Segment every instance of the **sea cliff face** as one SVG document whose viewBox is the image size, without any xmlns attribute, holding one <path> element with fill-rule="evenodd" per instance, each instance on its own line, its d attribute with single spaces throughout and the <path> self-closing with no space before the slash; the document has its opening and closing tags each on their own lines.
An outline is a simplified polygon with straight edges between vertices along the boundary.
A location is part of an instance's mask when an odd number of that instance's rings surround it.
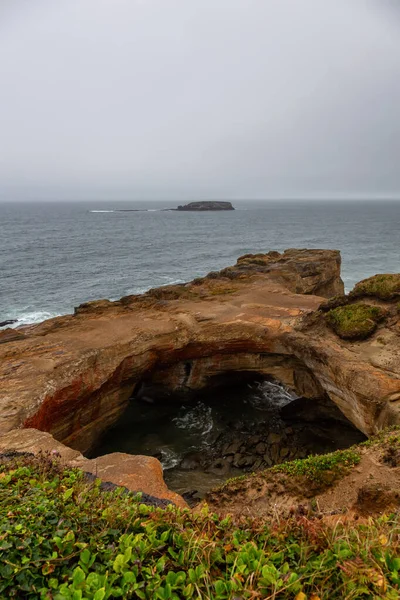
<svg viewBox="0 0 400 600">
<path fill-rule="evenodd" d="M 206 387 L 214 376 L 228 376 L 231 372 L 246 371 L 276 378 L 310 400 L 328 395 L 357 428 L 368 435 L 387 425 L 400 422 L 400 378 L 399 319 L 393 312 L 379 324 L 372 336 L 361 342 L 344 341 L 327 325 L 323 313 L 315 312 L 326 298 L 343 294 L 343 284 L 340 278 L 340 255 L 338 251 L 318 250 L 288 250 L 282 254 L 275 252 L 241 257 L 234 266 L 184 285 L 158 288 L 139 296 L 130 296 L 115 302 L 104 300 L 80 305 L 73 316 L 60 317 L 26 329 L 16 339 L 0 344 L 0 430 L 3 434 L 15 428 L 28 427 L 50 432 L 57 440 L 86 453 L 103 432 L 117 421 L 124 412 L 129 399 L 143 382 L 151 381 L 173 391 L 185 392 Z"/>
</svg>

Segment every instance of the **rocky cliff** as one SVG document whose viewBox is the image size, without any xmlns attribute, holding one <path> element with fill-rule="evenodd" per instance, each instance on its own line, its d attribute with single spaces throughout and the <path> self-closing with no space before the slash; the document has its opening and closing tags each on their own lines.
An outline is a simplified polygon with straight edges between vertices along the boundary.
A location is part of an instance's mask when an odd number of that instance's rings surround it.
<svg viewBox="0 0 400 600">
<path fill-rule="evenodd" d="M 128 296 L 116 302 L 105 300 L 80 305 L 74 315 L 58 318 L 24 329 L 18 337 L 0 345 L 0 432 L 5 433 L 16 428 L 27 427 L 49 432 L 58 440 L 82 452 L 88 451 L 104 430 L 116 422 L 123 413 L 130 398 L 144 384 L 183 393 L 207 386 L 214 379 L 240 370 L 277 378 L 311 400 L 327 394 L 360 430 L 368 435 L 388 424 L 399 422 L 400 384 L 399 323 L 395 314 L 380 322 L 372 336 L 363 341 L 342 340 L 327 324 L 321 313 L 316 311 L 326 298 L 343 294 L 343 284 L 340 278 L 340 255 L 338 251 L 318 250 L 288 250 L 282 254 L 275 252 L 241 257 L 235 266 L 183 285 L 158 288 L 139 296 Z"/>
</svg>

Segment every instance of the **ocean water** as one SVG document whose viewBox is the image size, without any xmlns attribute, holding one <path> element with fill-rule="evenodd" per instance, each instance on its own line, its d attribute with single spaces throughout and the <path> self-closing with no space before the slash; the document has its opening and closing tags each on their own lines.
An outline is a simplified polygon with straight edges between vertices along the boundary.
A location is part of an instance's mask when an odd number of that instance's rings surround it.
<svg viewBox="0 0 400 600">
<path fill-rule="evenodd" d="M 244 253 L 295 248 L 336 248 L 342 252 L 342 275 L 347 291 L 359 280 L 379 272 L 400 272 L 400 202 L 377 201 L 295 202 L 233 202 L 237 210 L 229 212 L 185 213 L 162 211 L 183 202 L 115 202 L 0 203 L 0 320 L 19 319 L 15 326 L 40 321 L 54 316 L 73 312 L 73 308 L 82 302 L 102 298 L 117 299 L 122 296 L 142 292 L 152 287 L 186 281 L 232 264 Z M 151 209 L 145 212 L 116 212 L 120 209 Z"/>
</svg>

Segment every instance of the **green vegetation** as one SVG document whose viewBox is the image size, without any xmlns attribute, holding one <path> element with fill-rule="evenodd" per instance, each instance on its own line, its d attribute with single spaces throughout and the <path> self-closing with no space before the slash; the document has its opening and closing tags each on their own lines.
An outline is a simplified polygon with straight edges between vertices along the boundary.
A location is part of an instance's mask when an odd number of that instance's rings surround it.
<svg viewBox="0 0 400 600">
<path fill-rule="evenodd" d="M 266 470 L 253 473 L 249 475 L 241 475 L 227 480 L 219 489 L 213 491 L 229 491 L 233 492 L 241 487 L 242 482 L 250 482 L 262 478 L 269 480 L 276 473 L 281 473 L 291 477 L 287 482 L 288 492 L 292 488 L 293 484 L 304 489 L 305 496 L 308 490 L 313 493 L 333 484 L 334 482 L 348 474 L 349 470 L 360 462 L 361 458 L 360 450 L 361 446 L 374 443 L 375 435 L 369 440 L 345 450 L 338 450 L 334 452 L 322 455 L 313 455 L 303 459 L 297 459 L 276 465 Z M 382 438 L 379 438 L 381 443 L 386 442 L 388 434 L 387 432 L 382 432 Z"/>
<path fill-rule="evenodd" d="M 356 285 L 349 295 L 354 298 L 366 296 L 371 296 L 383 300 L 391 300 L 400 296 L 400 274 L 381 274 L 373 276 L 358 283 Z"/>
<path fill-rule="evenodd" d="M 377 324 L 384 316 L 384 312 L 380 307 L 358 303 L 338 307 L 329 311 L 325 317 L 328 324 L 339 337 L 350 340 L 365 339 L 375 331 Z"/>
<path fill-rule="evenodd" d="M 346 450 L 340 450 L 325 455 L 311 456 L 305 459 L 299 459 L 276 465 L 268 471 L 275 474 L 279 472 L 294 476 L 301 476 L 318 483 L 329 482 L 329 484 L 348 473 L 348 469 L 358 464 L 361 460 L 360 453 L 357 447 Z"/>
<path fill-rule="evenodd" d="M 344 295 L 337 295 L 325 301 L 319 306 L 319 310 L 322 312 L 327 312 L 338 307 L 343 306 L 349 303 L 349 299 L 348 296 Z"/>
<path fill-rule="evenodd" d="M 100 490 L 99 482 L 89 485 L 78 470 L 63 469 L 55 458 L 19 457 L 0 461 L 0 598 L 37 598 L 53 600 L 102 600 L 110 598 L 169 599 L 267 599 L 314 600 L 400 598 L 400 519 L 394 515 L 369 520 L 367 524 L 337 524 L 331 527 L 321 521 L 299 516 L 271 523 L 244 520 L 239 524 L 230 519 L 207 513 L 195 514 L 170 507 L 164 511 L 141 504 L 140 497 L 119 490 L 105 493 Z M 303 467 L 295 460 L 294 472 L 316 477 L 323 468 L 332 470 L 352 465 L 357 459 L 351 450 L 322 457 L 312 457 Z"/>
<path fill-rule="evenodd" d="M 390 429 L 384 429 L 377 433 L 372 436 L 365 441 L 356 446 L 352 449 L 366 447 L 379 446 L 383 449 L 389 446 L 394 446 L 400 448 L 400 425 L 395 425 L 390 427 Z"/>
</svg>

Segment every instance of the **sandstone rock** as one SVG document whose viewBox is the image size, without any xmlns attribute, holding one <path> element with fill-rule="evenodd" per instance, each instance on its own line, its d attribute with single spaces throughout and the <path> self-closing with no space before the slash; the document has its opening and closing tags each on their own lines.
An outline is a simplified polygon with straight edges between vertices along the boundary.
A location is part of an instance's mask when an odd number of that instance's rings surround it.
<svg viewBox="0 0 400 600">
<path fill-rule="evenodd" d="M 243 457 L 241 454 L 237 453 L 234 456 L 233 462 L 232 463 L 234 467 L 239 467 L 240 462 L 242 461 Z"/>
<path fill-rule="evenodd" d="M 397 510 L 400 505 L 400 492 L 397 490 L 393 490 L 393 487 L 380 483 L 367 483 L 359 489 L 356 502 L 354 508 L 362 514 L 366 516 L 378 513 L 388 513 L 392 510 Z"/>
<path fill-rule="evenodd" d="M 237 454 L 241 445 L 241 442 L 242 441 L 238 440 L 226 445 L 223 449 L 223 455 L 233 455 Z"/>
<path fill-rule="evenodd" d="M 262 441 L 259 436 L 253 435 L 248 438 L 248 444 L 251 445 L 255 446 Z"/>
<path fill-rule="evenodd" d="M 272 466 L 273 463 L 270 455 L 269 452 L 266 452 L 264 455 L 264 460 L 269 467 L 273 467 Z"/>
<path fill-rule="evenodd" d="M 253 467 L 254 471 L 256 471 L 260 469 L 263 463 L 263 460 L 260 458 L 259 458 L 254 462 Z"/>
<path fill-rule="evenodd" d="M 290 449 L 286 447 L 282 448 L 281 447 L 279 455 L 281 459 L 284 459 L 288 457 L 290 453 Z"/>
<path fill-rule="evenodd" d="M 0 344 L 2 344 L 8 342 L 20 341 L 26 339 L 26 337 L 23 333 L 11 328 L 7 328 L 7 329 L 0 331 Z"/>
<path fill-rule="evenodd" d="M 135 390 L 145 378 L 174 394 L 179 391 L 185 394 L 205 387 L 217 377 L 228 377 L 231 373 L 248 372 L 278 379 L 302 395 L 312 399 L 327 394 L 345 415 L 364 433 L 369 434 L 391 424 L 400 422 L 400 329 L 394 313 L 390 327 L 380 323 L 377 333 L 363 343 L 342 341 L 318 319 L 307 325 L 304 319 L 319 307 L 324 297 L 343 294 L 343 284 L 340 278 L 340 256 L 337 251 L 317 250 L 288 250 L 283 253 L 241 257 L 235 266 L 210 278 L 204 278 L 195 285 L 169 286 L 138 296 L 130 296 L 116 302 L 104 301 L 86 304 L 78 309 L 76 315 L 57 318 L 25 329 L 23 337 L 0 344 L 0 432 L 5 433 L 15 428 L 30 427 L 50 432 L 57 440 L 86 453 L 104 432 L 120 418 Z M 385 346 L 376 342 L 381 330 L 385 332 Z"/>
<path fill-rule="evenodd" d="M 255 450 L 256 453 L 260 455 L 264 455 L 267 448 L 266 444 L 262 442 L 259 442 L 256 447 Z"/>
<path fill-rule="evenodd" d="M 273 444 L 271 447 L 270 451 L 271 457 L 273 464 L 278 463 L 280 458 L 280 448 L 278 444 Z"/>
<path fill-rule="evenodd" d="M 270 444 L 277 444 L 281 443 L 282 439 L 282 435 L 278 433 L 272 432 L 268 434 L 267 441 Z"/>
<path fill-rule="evenodd" d="M 91 460 L 88 470 L 93 473 L 102 480 L 109 481 L 119 486 L 123 486 L 134 491 L 142 491 L 155 497 L 170 500 L 176 505 L 185 508 L 186 504 L 181 496 L 169 490 L 166 485 L 163 478 L 163 470 L 160 462 L 153 457 L 145 456 L 132 455 L 121 453 L 111 453 Z"/>
<path fill-rule="evenodd" d="M 240 468 L 249 467 L 253 465 L 256 459 L 256 458 L 250 455 L 241 455 L 240 459 L 238 460 L 237 465 Z"/>
<path fill-rule="evenodd" d="M 153 457 L 131 455 L 120 453 L 113 453 L 93 459 L 87 459 L 79 452 L 65 446 L 55 440 L 50 434 L 33 429 L 13 430 L 0 437 L 0 454 L 7 451 L 28 452 L 35 454 L 42 452 L 48 452 L 59 456 L 61 461 L 69 466 L 79 468 L 86 472 L 91 473 L 102 480 L 124 487 L 132 491 L 140 491 L 155 497 L 169 500 L 178 506 L 183 507 L 187 506 L 182 497 L 168 489 L 164 481 L 161 463 Z"/>
</svg>

